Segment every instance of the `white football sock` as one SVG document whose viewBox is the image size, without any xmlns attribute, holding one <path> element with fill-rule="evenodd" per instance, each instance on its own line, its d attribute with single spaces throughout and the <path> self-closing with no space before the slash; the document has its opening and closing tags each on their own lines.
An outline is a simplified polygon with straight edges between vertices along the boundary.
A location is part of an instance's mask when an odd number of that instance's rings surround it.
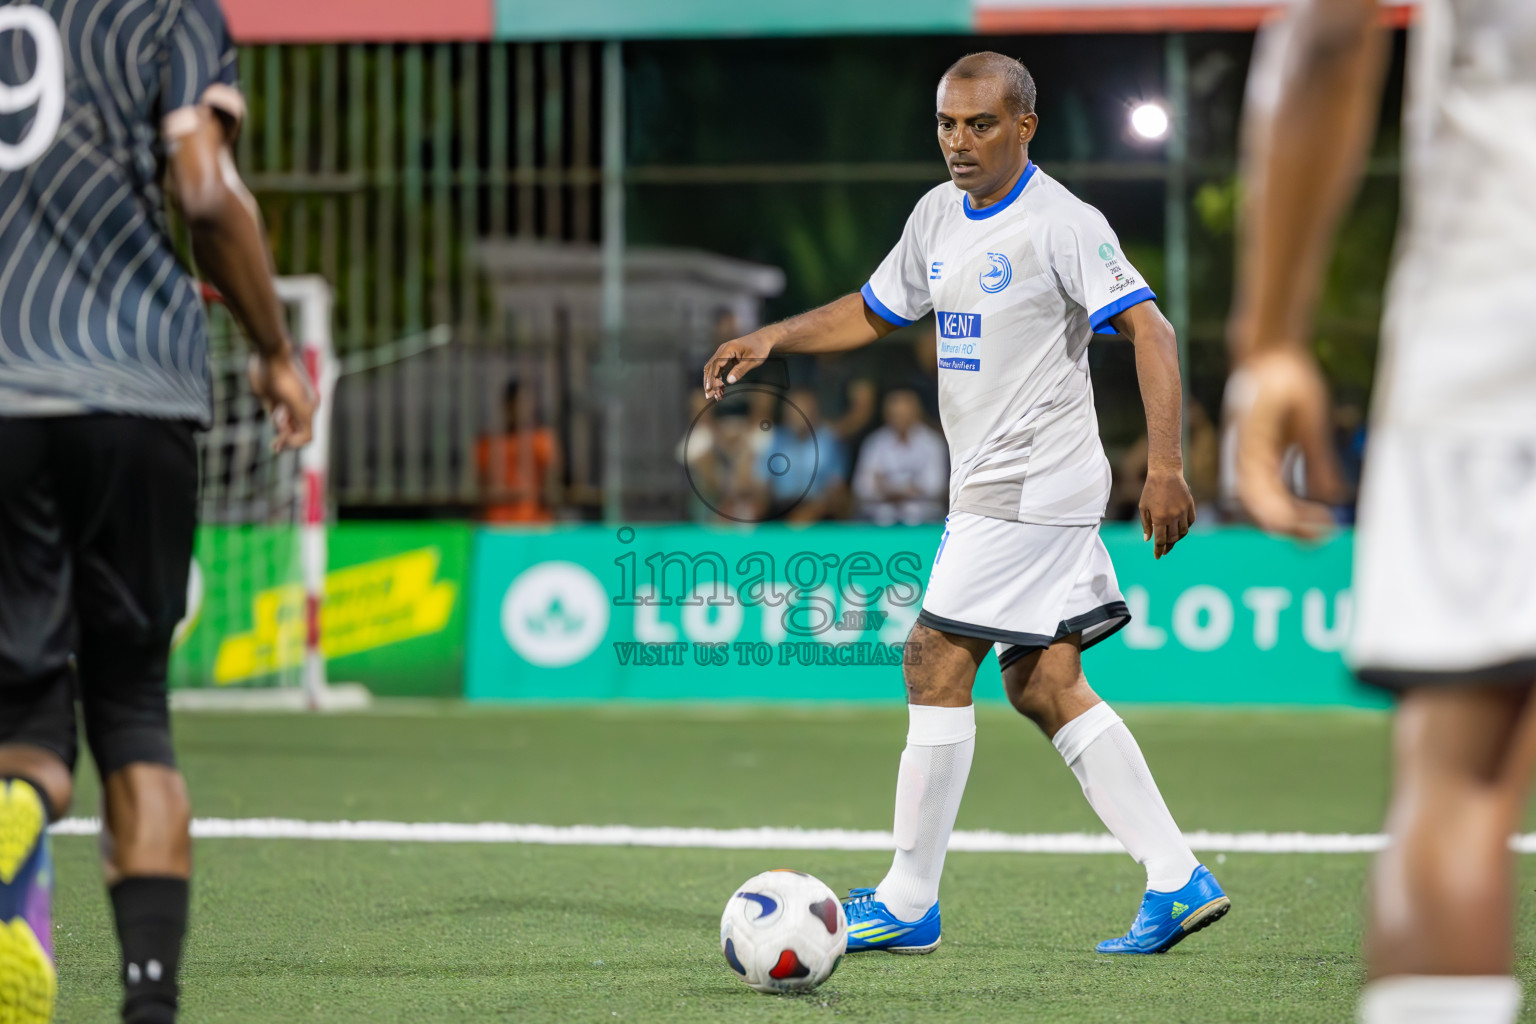
<svg viewBox="0 0 1536 1024">
<path fill-rule="evenodd" d="M 947 848 L 972 762 L 975 744 L 974 706 L 956 708 L 909 705 L 909 733 L 899 766 L 894 823 L 896 850 L 890 871 L 878 885 L 875 896 L 901 921 L 916 921 L 936 903 Z"/>
<path fill-rule="evenodd" d="M 1079 780 L 1086 798 L 1108 829 L 1147 871 L 1147 888 L 1161 892 L 1172 892 L 1187 884 L 1198 863 L 1164 802 L 1134 737 L 1107 703 L 1101 702 L 1063 726 L 1051 740 Z"/>
<path fill-rule="evenodd" d="M 1521 1004 L 1521 986 L 1514 978 L 1503 976 L 1425 976 L 1403 975 L 1379 979 L 1366 984 L 1359 1003 L 1360 1024 L 1514 1024 Z"/>
</svg>

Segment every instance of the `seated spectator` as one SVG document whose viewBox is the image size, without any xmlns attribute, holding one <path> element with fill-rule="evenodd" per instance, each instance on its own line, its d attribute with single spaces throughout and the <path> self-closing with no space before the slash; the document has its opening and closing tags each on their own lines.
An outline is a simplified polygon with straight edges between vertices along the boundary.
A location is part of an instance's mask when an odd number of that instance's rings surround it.
<svg viewBox="0 0 1536 1024">
<path fill-rule="evenodd" d="M 797 388 L 788 394 L 778 425 L 772 426 L 768 444 L 760 449 L 755 466 L 757 483 L 765 498 L 768 517 L 798 523 L 813 522 L 836 517 L 845 503 L 846 494 L 844 449 L 833 427 L 822 421 L 819 404 L 813 391 Z M 758 427 L 770 427 L 768 420 L 761 420 Z"/>
<path fill-rule="evenodd" d="M 924 420 L 930 424 L 938 423 L 938 374 L 936 336 L 933 322 L 930 317 L 906 329 L 891 336 L 871 348 L 881 348 L 879 381 L 881 390 L 886 393 L 898 389 L 910 389 L 918 395 L 924 412 Z"/>
<path fill-rule="evenodd" d="M 897 388 L 886 396 L 883 408 L 884 426 L 873 432 L 863 444 L 854 476 L 853 489 L 862 516 L 884 526 L 899 522 L 913 524 L 938 521 L 944 519 L 948 490 L 948 450 L 943 437 L 923 422 L 921 400 L 914 390 Z"/>
<path fill-rule="evenodd" d="M 476 446 L 476 460 L 485 504 L 483 520 L 494 523 L 547 522 L 554 520 L 548 497 L 558 485 L 561 460 L 559 442 L 552 430 L 537 423 L 532 405 L 522 401 L 518 380 L 512 379 L 506 386 L 503 401 L 503 433 L 480 438 Z"/>
<path fill-rule="evenodd" d="M 755 481 L 757 454 L 750 418 L 737 411 L 727 411 L 707 406 L 686 442 L 680 442 L 680 455 L 687 464 L 690 483 L 697 503 L 694 507 L 694 518 L 699 521 L 757 522 L 763 518 L 764 508 Z"/>
<path fill-rule="evenodd" d="M 1191 400 L 1188 404 L 1188 442 L 1185 451 L 1184 477 L 1197 507 L 1197 520 L 1203 527 L 1222 520 L 1218 504 L 1219 440 L 1215 426 L 1201 403 Z M 1149 441 L 1143 432 L 1112 466 L 1112 488 L 1105 519 L 1140 521 L 1140 499 L 1148 474 Z"/>
<path fill-rule="evenodd" d="M 1366 418 L 1360 407 L 1353 403 L 1346 402 L 1335 406 L 1333 418 L 1335 439 L 1345 483 L 1351 490 L 1359 487 L 1367 430 Z"/>
</svg>

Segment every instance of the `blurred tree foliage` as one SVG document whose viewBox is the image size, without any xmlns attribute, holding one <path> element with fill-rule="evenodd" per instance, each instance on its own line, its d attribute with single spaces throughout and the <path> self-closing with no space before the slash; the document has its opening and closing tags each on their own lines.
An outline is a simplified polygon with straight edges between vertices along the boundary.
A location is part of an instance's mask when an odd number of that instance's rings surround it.
<svg viewBox="0 0 1536 1024">
<path fill-rule="evenodd" d="M 1312 346 L 1339 400 L 1362 404 L 1368 400 L 1373 379 L 1384 293 L 1398 217 L 1399 189 L 1395 174 L 1369 177 L 1360 189 L 1336 237 L 1319 304 Z M 1213 288 L 1214 276 L 1196 273 L 1197 288 L 1205 292 L 1226 291 L 1226 305 L 1230 304 L 1232 254 L 1237 213 L 1240 203 L 1240 183 L 1235 176 L 1202 184 L 1193 197 L 1193 208 L 1207 239 L 1196 260 L 1227 268 L 1225 288 Z"/>
</svg>

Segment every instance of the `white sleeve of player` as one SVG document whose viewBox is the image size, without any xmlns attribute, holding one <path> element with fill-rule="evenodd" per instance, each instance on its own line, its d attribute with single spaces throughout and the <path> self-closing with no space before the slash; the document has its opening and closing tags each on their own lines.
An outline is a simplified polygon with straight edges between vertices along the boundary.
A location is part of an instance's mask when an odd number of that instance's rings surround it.
<svg viewBox="0 0 1536 1024">
<path fill-rule="evenodd" d="M 928 285 L 928 267 L 924 259 L 918 223 L 921 211 L 920 207 L 910 215 L 899 241 L 860 291 L 869 309 L 888 322 L 898 327 L 906 326 L 927 314 L 933 307 Z"/>
<path fill-rule="evenodd" d="M 1093 332 L 1112 336 L 1116 331 L 1108 322 L 1110 318 L 1133 306 L 1157 298 L 1120 249 L 1119 241 L 1100 212 L 1084 203 L 1077 210 L 1057 221 L 1047 231 L 1047 242 L 1050 261 L 1067 293 L 1087 311 Z"/>
</svg>

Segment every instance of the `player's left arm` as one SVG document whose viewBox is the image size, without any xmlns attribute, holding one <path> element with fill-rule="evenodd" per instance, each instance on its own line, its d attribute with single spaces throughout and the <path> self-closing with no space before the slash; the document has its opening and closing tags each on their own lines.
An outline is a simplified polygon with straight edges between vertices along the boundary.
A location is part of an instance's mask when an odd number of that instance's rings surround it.
<svg viewBox="0 0 1536 1024">
<path fill-rule="evenodd" d="M 268 410 L 275 432 L 274 449 L 301 447 L 311 441 L 317 397 L 302 364 L 297 360 L 273 278 L 275 271 L 257 204 L 236 169 L 232 147 L 245 113 L 245 103 L 238 90 L 235 49 L 218 0 L 189 0 L 171 7 L 164 30 L 165 64 L 160 101 L 164 114 L 161 127 L 173 197 L 188 224 L 196 266 L 218 289 L 256 351 L 249 370 L 252 389 Z"/>
<path fill-rule="evenodd" d="M 1160 558 L 1187 534 L 1196 517 L 1195 503 L 1183 475 L 1182 438 L 1182 388 L 1175 331 L 1154 303 L 1148 299 L 1110 317 L 1111 325 L 1134 344 L 1137 370 L 1147 422 L 1148 472 L 1139 505 L 1145 539 L 1154 541 L 1154 558 Z"/>
</svg>

